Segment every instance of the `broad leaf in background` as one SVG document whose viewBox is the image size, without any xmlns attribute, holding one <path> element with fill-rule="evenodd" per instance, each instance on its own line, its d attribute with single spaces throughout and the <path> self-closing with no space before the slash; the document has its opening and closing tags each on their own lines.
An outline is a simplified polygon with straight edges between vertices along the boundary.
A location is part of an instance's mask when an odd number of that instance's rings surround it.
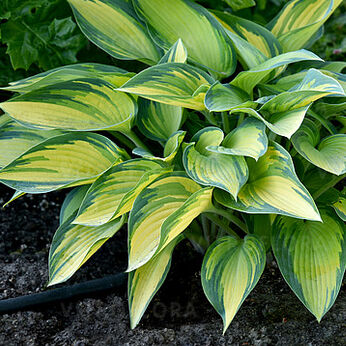
<svg viewBox="0 0 346 346">
<path fill-rule="evenodd" d="M 201 277 L 203 289 L 208 299 L 216 310 L 222 317 L 224 324 L 224 334 L 245 299 L 253 289 L 257 283 L 265 267 L 266 255 L 265 248 L 260 239 L 252 235 L 248 235 L 242 240 L 228 236 L 217 239 L 208 249 L 203 261 L 201 272 Z"/>
<path fill-rule="evenodd" d="M 233 44 L 220 24 L 205 8 L 188 0 L 134 0 L 135 7 L 140 16 L 147 24 L 149 30 L 153 38 L 158 45 L 165 49 L 169 49 L 179 38 L 183 41 L 188 53 L 188 59 L 203 67 L 209 68 L 210 72 L 225 78 L 234 72 L 236 65 L 235 53 L 233 48 Z"/>
<path fill-rule="evenodd" d="M 251 7 L 256 5 L 256 4 L 254 0 L 222 0 L 224 1 L 233 9 L 231 10 L 237 11 L 246 8 Z"/>
<path fill-rule="evenodd" d="M 322 210 L 321 214 L 323 222 L 304 221 L 282 216 L 277 217 L 272 228 L 272 247 L 281 272 L 289 285 L 294 292 L 307 308 L 314 314 L 319 322 L 325 314 L 332 306 L 339 292 L 345 270 L 346 247 L 345 236 L 345 228 L 342 222 L 333 216 L 331 212 Z"/>
<path fill-rule="evenodd" d="M 7 13 L 7 19 L 0 24 L 2 42 L 7 45 L 7 54 L 9 54 L 13 68 L 16 69 L 21 68 L 28 69 L 32 63 L 37 63 L 39 67 L 46 70 L 61 65 L 77 62 L 76 54 L 81 50 L 86 43 L 86 40 L 70 17 L 72 14 L 65 0 L 2 0 L 0 6 L 0 13 Z"/>
<path fill-rule="evenodd" d="M 139 20 L 134 10 L 130 1 L 118 0 L 68 0 L 71 6 L 77 21 L 82 31 L 88 38 L 92 42 L 112 56 L 119 59 L 137 59 L 154 65 L 160 58 L 159 51 L 151 39 L 145 27 Z"/>
<path fill-rule="evenodd" d="M 97 227 L 89 227 L 72 224 L 73 215 L 58 228 L 53 238 L 49 256 L 49 280 L 48 287 L 66 281 L 112 236 L 119 230 L 124 223 L 125 219 L 124 217 L 114 220 L 104 225 Z"/>
<path fill-rule="evenodd" d="M 318 127 L 311 120 L 307 119 L 294 135 L 292 138 L 292 142 L 296 150 L 306 159 L 314 165 L 336 175 L 340 175 L 346 172 L 346 134 L 337 134 L 329 136 L 320 141 Z"/>
<path fill-rule="evenodd" d="M 61 82 L 77 80 L 81 78 L 101 78 L 117 87 L 119 87 L 132 77 L 134 74 L 113 66 L 94 63 L 83 63 L 79 64 L 74 64 L 61 67 L 40 73 L 34 76 L 13 82 L 9 83 L 9 86 L 0 88 L 0 89 L 19 92 L 27 92 Z"/>
<path fill-rule="evenodd" d="M 142 133 L 149 138 L 159 141 L 165 141 L 174 133 L 179 130 L 182 121 L 183 111 L 181 107 L 169 105 L 141 98 L 138 100 L 139 110 L 136 119 L 136 124 Z M 187 52 L 183 42 L 179 39 L 167 52 L 160 61 L 159 64 L 172 62 L 185 63 L 187 58 Z"/>
<path fill-rule="evenodd" d="M 130 213 L 128 225 L 129 233 L 129 262 L 127 271 L 131 271 L 138 268 L 148 262 L 158 250 L 162 248 L 179 235 L 187 228 L 194 218 L 204 211 L 210 208 L 211 204 L 211 197 L 212 189 L 202 189 L 201 186 L 189 178 L 182 172 L 174 172 L 160 177 L 141 192 L 137 197 Z"/>
<path fill-rule="evenodd" d="M 206 94 L 204 102 L 206 107 L 209 111 L 218 112 L 230 110 L 234 109 L 238 107 L 246 107 L 246 102 L 250 100 L 250 96 L 246 92 L 239 88 L 235 86 L 228 84 L 222 84 L 216 81 L 209 89 Z"/>
<path fill-rule="evenodd" d="M 182 63 L 164 63 L 146 69 L 141 72 L 132 78 L 117 90 L 135 94 L 147 99 L 171 105 L 201 110 L 205 109 L 204 101 L 205 95 L 211 84 L 215 82 L 212 77 L 203 71 L 195 67 Z"/>
<path fill-rule="evenodd" d="M 130 131 L 131 122 L 137 111 L 137 105 L 131 96 L 115 90 L 113 85 L 101 79 L 91 78 L 83 78 L 81 79 L 58 83 L 41 88 L 16 97 L 0 104 L 1 108 L 17 121 L 28 127 L 43 129 L 59 129 L 75 131 L 101 130 L 110 129 L 127 132 Z"/>
<path fill-rule="evenodd" d="M 259 157 L 264 155 L 267 150 L 268 144 L 268 140 L 267 136 L 265 132 L 265 124 L 259 120 L 249 117 L 243 121 L 241 125 L 237 127 L 228 134 L 222 142 L 221 145 L 215 146 L 207 146 L 206 148 L 208 151 L 230 155 L 244 156 L 248 156 L 253 158 L 257 161 Z"/>
<path fill-rule="evenodd" d="M 321 0 L 317 1 L 313 0 L 293 0 L 288 2 L 282 10 L 267 26 L 278 39 L 284 49 L 285 52 L 299 49 L 304 47 L 313 36 L 329 17 L 342 1 L 343 0 Z"/>
<path fill-rule="evenodd" d="M 118 161 L 123 159 L 127 154 L 106 137 L 92 133 L 72 133 L 53 137 L 37 145 L 30 149 L 0 170 L 0 181 L 6 185 L 21 191 L 31 193 L 40 193 L 52 191 L 67 186 L 75 186 L 88 183 L 94 181 L 98 176 L 106 171 Z"/>
<path fill-rule="evenodd" d="M 131 324 L 132 329 L 136 327 L 153 297 L 162 285 L 168 274 L 171 264 L 172 253 L 176 245 L 182 238 L 178 237 L 159 253 L 148 262 L 139 268 L 129 273 L 128 278 L 128 292 L 129 308 Z"/>
<path fill-rule="evenodd" d="M 145 159 L 133 159 L 119 164 L 113 167 L 98 178 L 91 186 L 81 204 L 76 218 L 72 223 L 90 226 L 96 226 L 104 224 L 112 219 L 122 215 L 130 210 L 137 195 L 148 185 L 159 176 L 166 172 L 160 163 Z"/>
<path fill-rule="evenodd" d="M 16 158 L 25 152 L 32 147 L 39 143 L 44 141 L 49 138 L 62 134 L 62 132 L 57 130 L 47 131 L 41 131 L 29 129 L 20 125 L 12 120 L 8 115 L 4 115 L 0 117 L 0 169 L 7 165 Z"/>
<path fill-rule="evenodd" d="M 236 200 L 239 189 L 246 183 L 248 176 L 248 169 L 245 159 L 241 156 L 227 155 L 222 153 L 214 152 L 207 150 L 207 146 L 218 146 L 223 141 L 224 135 L 221 129 L 214 127 L 206 127 L 200 131 L 191 139 L 192 143 L 185 148 L 183 155 L 183 162 L 185 170 L 190 177 L 201 185 L 218 187 L 230 193 Z"/>
<path fill-rule="evenodd" d="M 295 173 L 294 166 L 291 157 L 287 151 L 277 143 L 273 142 L 269 145 L 266 154 L 259 158 L 258 162 L 252 161 L 248 161 L 249 169 L 249 180 L 239 192 L 237 201 L 235 201 L 231 195 L 221 190 L 216 190 L 214 196 L 218 202 L 230 208 L 248 213 L 267 214 L 280 214 L 310 220 L 321 221 L 318 210 L 312 198 L 307 190 L 299 180 Z"/>
<path fill-rule="evenodd" d="M 318 56 L 313 53 L 303 49 L 302 50 L 281 54 L 272 58 L 267 60 L 259 65 L 256 66 L 247 71 L 240 72 L 231 82 L 230 84 L 238 87 L 249 93 L 251 93 L 254 87 L 258 84 L 265 80 L 265 78 L 269 76 L 272 71 L 279 67 L 289 64 L 301 61 L 308 60 L 315 61 L 313 60 L 322 61 Z"/>
</svg>

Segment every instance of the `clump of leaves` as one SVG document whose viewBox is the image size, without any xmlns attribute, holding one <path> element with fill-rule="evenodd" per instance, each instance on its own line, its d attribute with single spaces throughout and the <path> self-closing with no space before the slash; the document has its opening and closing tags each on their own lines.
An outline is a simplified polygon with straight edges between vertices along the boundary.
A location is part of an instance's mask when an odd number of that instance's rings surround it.
<svg viewBox="0 0 346 346">
<path fill-rule="evenodd" d="M 207 297 L 223 319 L 225 332 L 243 302 L 258 281 L 265 267 L 266 252 L 273 251 L 284 278 L 305 306 L 320 320 L 333 304 L 339 291 L 345 269 L 345 190 L 340 189 L 340 181 L 345 175 L 345 77 L 341 73 L 346 63 L 325 63 L 315 54 L 304 49 L 341 1 L 293 0 L 265 27 L 227 12 L 209 10 L 189 0 L 69 0 L 79 26 L 90 40 L 117 59 L 135 59 L 149 65 L 136 74 L 115 67 L 91 63 L 65 66 L 13 83 L 3 89 L 18 92 L 17 96 L 0 105 L 6 114 L 0 117 L 0 181 L 16 190 L 13 200 L 25 193 L 42 193 L 64 188 L 71 188 L 61 209 L 60 225 L 54 237 L 49 256 L 49 286 L 66 281 L 111 237 L 127 222 L 128 226 L 128 289 L 131 326 L 136 327 L 149 303 L 166 278 L 175 246 L 187 238 L 201 251 L 205 251 L 201 272 L 202 286 Z M 287 64 L 299 65 L 307 60 L 309 67 L 283 77 Z"/>
<path fill-rule="evenodd" d="M 77 62 L 76 55 L 78 51 L 82 49 L 86 42 L 85 38 L 78 29 L 71 17 L 71 12 L 66 1 L 62 0 L 2 0 L 0 6 L 0 36 L 1 42 L 7 46 L 6 53 L 9 55 L 13 69 L 23 68 L 27 70 L 34 62 L 40 68 L 47 70 L 58 66 Z"/>
</svg>

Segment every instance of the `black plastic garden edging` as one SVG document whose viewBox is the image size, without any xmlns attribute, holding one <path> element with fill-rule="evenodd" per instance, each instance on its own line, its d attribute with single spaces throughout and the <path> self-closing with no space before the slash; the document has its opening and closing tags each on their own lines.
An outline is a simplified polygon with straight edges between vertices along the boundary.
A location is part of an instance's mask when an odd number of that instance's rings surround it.
<svg viewBox="0 0 346 346">
<path fill-rule="evenodd" d="M 70 286 L 63 287 L 42 292 L 4 300 L 0 300 L 0 313 L 6 313 L 24 310 L 50 303 L 54 303 L 95 293 L 107 291 L 121 286 L 125 283 L 126 273 L 119 273 L 112 275 L 99 279 L 91 280 L 86 282 L 80 283 Z"/>
</svg>

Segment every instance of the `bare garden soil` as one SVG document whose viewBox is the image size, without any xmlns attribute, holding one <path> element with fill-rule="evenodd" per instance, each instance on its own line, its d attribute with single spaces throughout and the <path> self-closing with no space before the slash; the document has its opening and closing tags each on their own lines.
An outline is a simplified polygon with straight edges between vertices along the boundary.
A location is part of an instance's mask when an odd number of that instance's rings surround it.
<svg viewBox="0 0 346 346">
<path fill-rule="evenodd" d="M 202 258 L 200 254 L 193 251 L 189 243 L 183 241 L 176 249 L 173 255 L 172 267 L 166 281 L 152 302 L 138 327 L 134 330 L 130 330 L 125 286 L 110 293 L 45 306 L 27 311 L 0 315 L 0 345 L 160 345 L 346 345 L 346 298 L 344 285 L 334 306 L 319 324 L 294 295 L 282 278 L 274 261 L 270 256 L 263 276 L 254 290 L 246 300 L 226 333 L 222 336 L 222 321 L 204 296 L 200 283 L 199 272 Z M 65 191 L 42 195 L 26 195 L 0 210 L 0 300 L 43 291 L 48 278 L 47 261 L 50 243 L 58 224 L 59 209 L 65 195 Z M 121 230 L 95 255 L 77 273 L 66 285 L 102 277 L 122 271 L 126 268 L 126 230 Z M 0 191 L 0 201 L 1 205 L 11 197 L 12 191 L 1 186 Z"/>
</svg>

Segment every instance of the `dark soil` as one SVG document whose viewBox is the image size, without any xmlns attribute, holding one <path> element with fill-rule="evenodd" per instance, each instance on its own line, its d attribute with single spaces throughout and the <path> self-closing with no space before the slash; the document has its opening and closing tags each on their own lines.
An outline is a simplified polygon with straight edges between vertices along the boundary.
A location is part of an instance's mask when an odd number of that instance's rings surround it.
<svg viewBox="0 0 346 346">
<path fill-rule="evenodd" d="M 190 245 L 186 242 L 180 244 L 173 255 L 172 267 L 165 283 L 150 305 L 139 326 L 135 330 L 130 329 L 127 309 L 126 286 L 113 293 L 50 305 L 36 310 L 19 312 L 0 316 L 0 345 L 200 345 L 346 345 L 346 295 L 341 292 L 334 306 L 319 324 L 298 300 L 283 280 L 274 262 L 270 259 L 263 276 L 254 290 L 246 300 L 224 336 L 222 333 L 222 321 L 203 295 L 199 277 L 201 256 L 193 252 Z M 47 260 L 50 242 L 58 223 L 59 208 L 64 197 L 64 192 L 58 192 L 47 195 L 26 195 L 0 211 L 0 299 L 10 298 L 43 290 L 47 279 Z M 101 277 L 126 269 L 126 230 L 121 230 L 65 285 Z M 0 191 L 0 204 L 8 200 L 13 192 L 1 186 Z"/>
</svg>

